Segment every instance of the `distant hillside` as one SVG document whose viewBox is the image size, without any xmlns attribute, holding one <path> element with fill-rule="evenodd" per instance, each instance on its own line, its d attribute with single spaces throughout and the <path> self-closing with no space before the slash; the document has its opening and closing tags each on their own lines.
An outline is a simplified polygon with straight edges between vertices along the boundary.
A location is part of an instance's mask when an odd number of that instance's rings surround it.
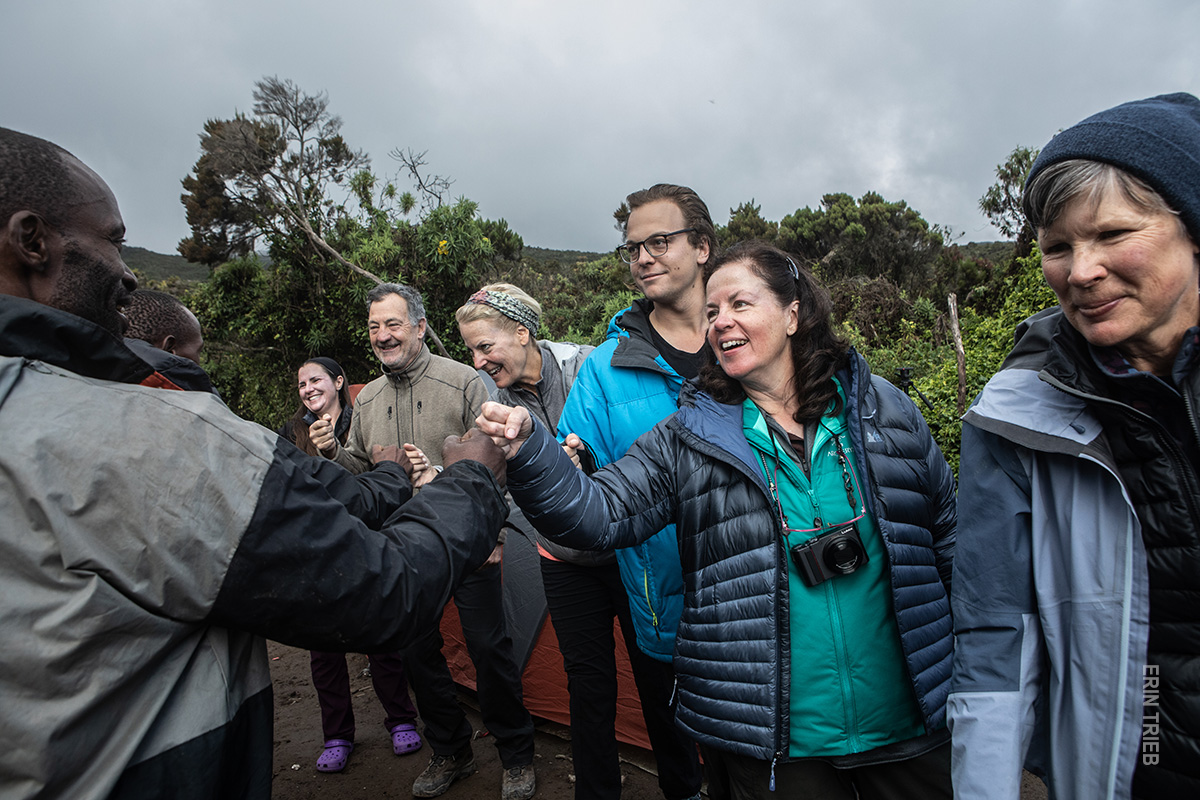
<svg viewBox="0 0 1200 800">
<path fill-rule="evenodd" d="M 206 265 L 190 263 L 179 255 L 160 254 L 140 247 L 125 245 L 122 250 L 122 257 L 126 264 L 145 278 L 151 280 L 163 280 L 174 277 L 192 281 L 204 281 L 208 279 L 210 270 Z"/>
<path fill-rule="evenodd" d="M 584 263 L 597 260 L 603 257 L 604 253 L 568 250 L 556 250 L 524 245 L 522 252 L 522 259 L 531 262 L 544 265 L 554 262 L 562 266 L 573 265 L 579 263 Z"/>
<path fill-rule="evenodd" d="M 1015 243 L 1007 241 L 997 241 L 995 242 L 970 242 L 965 245 L 957 245 L 960 251 L 964 257 L 974 259 L 984 259 L 996 265 L 1005 265 L 1012 259 Z"/>
</svg>

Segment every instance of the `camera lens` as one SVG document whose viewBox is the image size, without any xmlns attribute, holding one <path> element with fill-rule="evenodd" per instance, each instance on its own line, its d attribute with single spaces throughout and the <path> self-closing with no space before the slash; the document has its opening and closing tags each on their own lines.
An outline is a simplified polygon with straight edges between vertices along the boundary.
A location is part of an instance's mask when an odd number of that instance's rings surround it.
<svg viewBox="0 0 1200 800">
<path fill-rule="evenodd" d="M 856 570 L 864 560 L 864 553 L 860 543 L 850 536 L 844 535 L 826 544 L 823 555 L 825 563 L 830 570 L 842 574 L 849 574 Z"/>
</svg>

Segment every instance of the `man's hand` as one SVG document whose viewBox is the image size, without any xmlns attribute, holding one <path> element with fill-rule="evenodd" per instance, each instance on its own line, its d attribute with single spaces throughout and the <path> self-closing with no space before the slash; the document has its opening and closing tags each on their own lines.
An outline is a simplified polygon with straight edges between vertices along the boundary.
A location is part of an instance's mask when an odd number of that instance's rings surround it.
<svg viewBox="0 0 1200 800">
<path fill-rule="evenodd" d="M 418 488 L 428 483 L 438 474 L 438 470 L 430 461 L 425 453 L 415 445 L 410 443 L 404 443 L 403 448 L 413 465 L 413 472 L 412 476 L 414 488 Z"/>
<path fill-rule="evenodd" d="M 505 484 L 507 467 L 504 451 L 478 429 L 474 427 L 461 437 L 451 435 L 445 438 L 443 449 L 443 463 L 446 468 L 461 460 L 471 460 L 478 461 L 490 470 L 502 488 Z"/>
<path fill-rule="evenodd" d="M 329 414 L 325 414 L 311 425 L 309 430 L 310 440 L 315 447 L 326 457 L 333 457 L 337 447 L 332 418 Z"/>
<path fill-rule="evenodd" d="M 385 446 L 381 445 L 373 445 L 370 457 L 372 464 L 376 465 L 384 461 L 391 461 L 400 465 L 409 477 L 410 481 L 414 481 L 414 465 L 405 449 L 392 445 Z"/>
<path fill-rule="evenodd" d="M 533 424 L 529 411 L 523 407 L 511 407 L 492 401 L 483 403 L 481 412 L 476 421 L 476 426 L 498 446 L 504 449 L 507 459 L 515 456 L 524 442 L 532 434 Z"/>
<path fill-rule="evenodd" d="M 572 433 L 567 435 L 562 445 L 565 452 L 571 459 L 577 469 L 582 469 L 579 453 L 579 451 L 583 449 L 584 445 L 581 439 L 576 434 Z"/>
</svg>

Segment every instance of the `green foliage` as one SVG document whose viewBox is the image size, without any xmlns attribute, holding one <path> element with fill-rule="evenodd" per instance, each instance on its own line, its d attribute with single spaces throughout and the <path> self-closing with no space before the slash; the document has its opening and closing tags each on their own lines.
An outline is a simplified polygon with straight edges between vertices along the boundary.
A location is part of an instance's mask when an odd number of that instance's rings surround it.
<svg viewBox="0 0 1200 800">
<path fill-rule="evenodd" d="M 719 246 L 724 247 L 737 242 L 749 240 L 775 241 L 778 230 L 778 223 L 765 220 L 761 215 L 760 206 L 755 204 L 753 198 L 748 202 L 744 202 L 734 209 L 730 209 L 730 218 L 727 225 L 716 227 Z"/>
<path fill-rule="evenodd" d="M 1058 303 L 1042 276 L 1040 253 L 1035 249 L 1030 256 L 1018 260 L 1018 270 L 1003 280 L 1001 289 L 1004 299 L 998 312 L 992 315 L 983 315 L 970 308 L 960 309 L 966 372 L 966 396 L 968 405 L 999 368 L 1012 347 L 1015 327 L 1030 316 Z M 953 467 L 957 470 L 961 432 L 957 409 L 958 381 L 957 364 L 952 343 L 934 344 L 927 331 L 914 324 L 907 335 L 900 335 L 892 346 L 864 347 L 862 351 L 876 373 L 893 380 L 898 366 L 913 367 L 913 385 L 930 400 L 932 409 L 921 403 L 921 409 L 936 439 Z"/>
<path fill-rule="evenodd" d="M 911 294 L 925 293 L 935 284 L 934 263 L 943 246 L 942 229 L 930 225 L 903 201 L 889 202 L 876 193 L 868 192 L 856 201 L 848 194 L 826 194 L 819 209 L 801 208 L 778 223 L 777 243 L 782 249 L 801 255 L 824 282 L 854 277 L 885 278 Z"/>
<path fill-rule="evenodd" d="M 541 337 L 556 340 L 563 340 L 586 344 L 598 344 L 603 340 L 609 319 L 617 312 L 631 303 L 636 295 L 632 288 L 628 267 L 610 252 L 592 260 L 579 260 L 565 266 L 556 260 L 538 261 L 527 259 L 519 264 L 511 264 L 500 279 L 518 285 L 539 301 L 543 308 Z"/>
<path fill-rule="evenodd" d="M 1005 236 L 1016 240 L 1016 256 L 1021 257 L 1028 255 L 1035 233 L 1024 216 L 1021 203 L 1024 184 L 1030 170 L 1040 151 L 1019 145 L 1009 155 L 1006 161 L 996 167 L 997 182 L 990 186 L 978 202 L 980 209 L 993 225 Z"/>
<path fill-rule="evenodd" d="M 121 252 L 122 259 L 140 278 L 144 277 L 153 280 L 161 280 L 173 277 L 188 281 L 202 281 L 208 278 L 210 270 L 205 265 L 189 262 L 179 255 L 160 254 L 137 246 L 123 245 Z"/>
<path fill-rule="evenodd" d="M 249 418 L 275 428 L 296 409 L 295 370 L 305 359 L 323 354 L 340 362 L 352 383 L 367 381 L 379 373 L 365 331 L 365 296 L 379 280 L 409 283 L 423 293 L 431 335 L 448 344 L 451 356 L 465 356 L 453 320 L 454 310 L 495 271 L 499 258 L 520 258 L 524 241 L 502 220 L 479 219 L 475 202 L 462 198 L 450 204 L 441 201 L 449 179 L 420 175 L 424 154 L 400 154 L 421 195 L 421 200 L 372 174 L 367 157 L 349 146 L 340 134 L 341 120 L 329 112 L 325 94 L 307 95 L 290 82 L 270 77 L 256 83 L 254 116 L 209 121 L 201 138 L 202 155 L 186 184 L 192 191 L 183 197 L 194 232 L 188 243 L 224 263 L 189 298 L 205 329 L 209 365 L 214 382 L 232 408 Z M 227 227 L 243 219 L 268 248 L 269 266 L 231 244 Z M 422 215 L 415 222 L 406 216 L 420 206 Z M 193 218 L 193 205 L 212 212 Z"/>
</svg>

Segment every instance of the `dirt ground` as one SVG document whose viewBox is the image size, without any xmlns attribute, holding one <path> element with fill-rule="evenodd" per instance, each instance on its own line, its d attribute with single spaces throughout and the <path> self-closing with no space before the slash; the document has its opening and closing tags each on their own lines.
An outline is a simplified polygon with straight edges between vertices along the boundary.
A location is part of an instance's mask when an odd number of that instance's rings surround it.
<svg viewBox="0 0 1200 800">
<path fill-rule="evenodd" d="M 348 655 L 357 731 L 355 749 L 344 772 L 332 774 L 318 773 L 314 767 L 323 742 L 317 699 L 311 683 L 308 652 L 273 643 L 268 645 L 275 700 L 275 724 L 273 800 L 379 800 L 383 798 L 411 798 L 411 783 L 427 764 L 431 751 L 427 744 L 415 753 L 397 758 L 391 750 L 390 739 L 382 724 L 382 713 L 365 670 L 367 657 L 355 654 Z M 574 794 L 568 730 L 559 724 L 536 718 L 535 755 L 539 800 L 572 800 Z M 474 699 L 464 692 L 459 695 L 478 737 L 473 746 L 478 773 L 455 783 L 443 797 L 447 800 L 496 800 L 500 794 L 501 766 L 495 749 L 484 734 Z M 621 745 L 623 783 L 622 800 L 661 800 L 652 758 L 647 752 L 631 746 Z M 1021 795 L 1023 800 L 1046 800 L 1046 790 L 1039 780 L 1026 773 Z"/>
<path fill-rule="evenodd" d="M 357 732 L 356 745 L 346 769 L 340 773 L 318 773 L 315 767 L 323 743 L 318 704 L 311 682 L 308 652 L 270 642 L 268 646 L 275 699 L 273 795 L 274 800 L 347 800 L 393 798 L 411 798 L 411 783 L 426 766 L 432 753 L 427 744 L 415 753 L 399 757 L 392 753 L 390 738 L 382 724 L 382 711 L 366 674 L 367 658 L 356 654 L 348 655 Z M 536 717 L 535 758 L 539 800 L 571 800 L 574 794 L 568 730 L 562 726 Z M 449 800 L 498 800 L 500 794 L 501 766 L 494 746 L 484 734 L 474 698 L 461 691 L 460 698 L 476 730 L 477 739 L 473 744 L 478 773 L 455 783 L 443 797 Z M 651 756 L 640 749 L 622 745 L 623 800 L 661 800 Z"/>
</svg>

